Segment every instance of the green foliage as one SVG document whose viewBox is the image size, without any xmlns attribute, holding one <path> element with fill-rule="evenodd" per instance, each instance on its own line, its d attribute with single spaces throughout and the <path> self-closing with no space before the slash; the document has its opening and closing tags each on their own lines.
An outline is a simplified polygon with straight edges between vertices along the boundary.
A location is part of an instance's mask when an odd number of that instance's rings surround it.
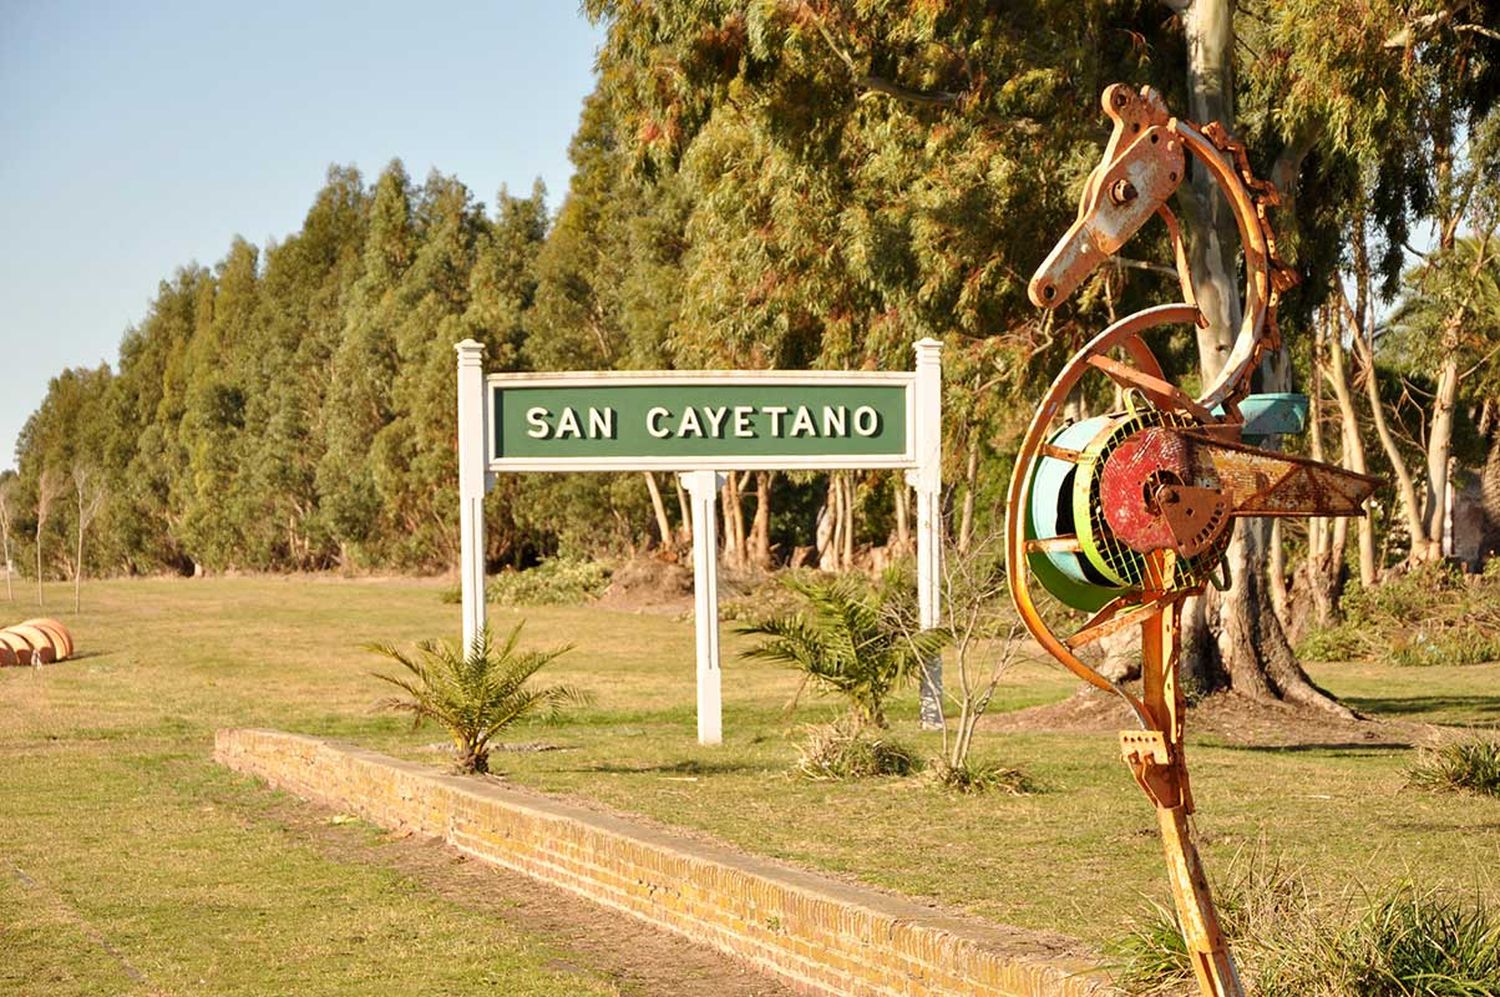
<svg viewBox="0 0 1500 997">
<path fill-rule="evenodd" d="M 1490 737 L 1474 736 L 1449 742 L 1424 752 L 1408 772 L 1410 785 L 1433 791 L 1460 791 L 1500 797 L 1500 742 Z"/>
<path fill-rule="evenodd" d="M 1344 983 L 1348 993 L 1378 997 L 1403 997 L 1413 993 L 1449 997 L 1473 997 L 1500 992 L 1500 920 L 1490 908 L 1479 900 L 1466 900 L 1406 885 L 1371 906 L 1355 925 L 1341 934 L 1327 950 L 1330 976 Z M 1279 993 L 1289 994 L 1295 991 L 1281 986 Z"/>
<path fill-rule="evenodd" d="M 787 578 L 785 584 L 804 599 L 804 608 L 798 613 L 770 617 L 738 626 L 735 632 L 760 639 L 742 656 L 780 663 L 801 671 L 808 682 L 844 697 L 857 723 L 885 727 L 884 702 L 890 694 L 916 678 L 922 662 L 937 655 L 950 640 L 943 630 L 917 631 L 900 581 L 889 577 L 876 587 L 853 575 L 828 580 Z"/>
<path fill-rule="evenodd" d="M 737 594 L 726 594 L 726 589 L 733 593 L 735 584 L 732 580 L 727 586 L 721 578 L 719 615 L 722 622 L 751 622 L 770 617 L 780 617 L 796 613 L 804 604 L 804 599 L 785 579 L 796 578 L 803 582 L 814 581 L 822 575 L 814 569 L 799 568 L 786 570 L 770 576 L 751 576 L 745 580 L 746 587 Z"/>
<path fill-rule="evenodd" d="M 412 714 L 415 726 L 429 719 L 444 727 L 453 741 L 460 772 L 487 773 L 491 740 L 507 728 L 529 718 L 555 722 L 565 706 L 587 704 L 589 696 L 572 686 L 559 685 L 536 687 L 528 683 L 539 670 L 572 648 L 568 645 L 548 651 L 521 651 L 518 646 L 524 620 L 513 628 L 502 645 L 496 649 L 488 630 L 476 637 L 466 654 L 447 642 L 424 641 L 418 645 L 415 657 L 387 644 L 369 644 L 369 649 L 395 660 L 409 675 L 373 674 L 407 694 L 384 701 L 385 708 Z"/>
<path fill-rule="evenodd" d="M 882 776 L 904 776 L 912 774 L 921 767 L 920 759 L 914 751 L 881 735 L 871 733 L 868 726 L 854 718 L 847 716 L 826 724 L 808 725 L 798 749 L 799 757 L 793 768 L 794 775 L 813 781 L 840 781 Z"/>
<path fill-rule="evenodd" d="M 505 571 L 491 577 L 486 586 L 487 601 L 508 606 L 547 605 L 578 605 L 590 602 L 599 597 L 609 585 L 612 570 L 606 565 L 593 561 L 578 561 L 552 557 L 524 571 Z"/>
<path fill-rule="evenodd" d="M 1179 993 L 1194 981 L 1186 943 L 1172 908 L 1152 900 L 1145 915 L 1132 919 L 1125 933 L 1111 941 L 1106 947 L 1115 982 L 1128 994 L 1149 997 Z"/>
<path fill-rule="evenodd" d="M 1409 666 L 1477 664 L 1500 659 L 1500 570 L 1490 570 L 1479 576 L 1466 575 L 1443 564 L 1427 564 L 1388 579 L 1375 587 L 1348 592 L 1343 601 L 1344 620 L 1334 626 L 1312 630 L 1298 648 L 1299 654 L 1315 660 L 1374 660 Z"/>
<path fill-rule="evenodd" d="M 90 572 L 361 569 L 450 567 L 457 554 L 452 344 L 469 335 L 485 344 L 488 367 L 499 370 L 726 366 L 907 369 L 912 341 L 930 335 L 945 340 L 945 474 L 971 507 L 970 536 L 1001 529 L 1011 444 L 1061 358 L 1117 314 L 1177 296 L 1176 282 L 1151 268 L 1105 268 L 1067 306 L 1041 319 L 1025 297 L 1024 280 L 1069 221 L 1106 133 L 1097 99 L 1116 80 L 1156 86 L 1179 113 L 1187 109 L 1183 23 L 1148 0 L 1041 0 L 1024 8 L 982 3 L 635 3 L 589 0 L 584 12 L 605 26 L 595 92 L 587 99 L 569 152 L 576 170 L 553 219 L 539 186 L 524 198 L 501 191 L 490 214 L 454 176 L 413 177 L 395 160 L 370 183 L 351 167 L 333 167 L 297 232 L 262 248 L 236 239 L 215 267 L 184 266 L 161 283 L 144 319 L 124 336 L 115 370 L 63 372 L 19 442 L 16 531 L 24 546 L 42 472 L 66 473 L 77 453 L 90 454 L 109 495 L 88 551 Z M 1370 213 L 1377 270 L 1394 282 L 1410 234 L 1458 204 L 1492 201 L 1494 185 L 1462 180 L 1492 173 L 1500 138 L 1492 109 L 1500 57 L 1484 24 L 1492 4 L 1449 9 L 1433 1 L 1289 0 L 1235 13 L 1237 131 L 1259 167 L 1303 164 L 1274 219 L 1307 280 L 1284 299 L 1283 326 L 1292 330 L 1328 293 L 1349 249 L 1350 211 Z M 486 501 L 487 560 L 517 566 L 549 557 L 633 556 L 653 540 L 653 514 L 638 476 L 504 477 Z M 1461 239 L 1409 276 L 1388 351 L 1398 367 L 1460 347 L 1466 364 L 1485 356 L 1493 335 L 1494 269 L 1466 277 L 1478 241 Z M 771 530 L 785 555 L 812 540 L 826 476 L 778 480 Z M 858 544 L 886 545 L 895 532 L 888 471 L 856 476 Z M 44 527 L 44 572 L 59 573 L 72 515 L 60 507 Z M 1194 371 L 1192 334 L 1179 329 L 1160 346 L 1171 377 Z M 1132 243 L 1132 257 L 1167 260 L 1161 226 L 1151 225 Z M 1495 397 L 1488 370 L 1465 382 L 1465 402 Z M 1438 156 L 1462 145 L 1464 170 L 1439 169 Z M 1452 345 L 1430 338 L 1434 324 L 1464 333 Z"/>
</svg>

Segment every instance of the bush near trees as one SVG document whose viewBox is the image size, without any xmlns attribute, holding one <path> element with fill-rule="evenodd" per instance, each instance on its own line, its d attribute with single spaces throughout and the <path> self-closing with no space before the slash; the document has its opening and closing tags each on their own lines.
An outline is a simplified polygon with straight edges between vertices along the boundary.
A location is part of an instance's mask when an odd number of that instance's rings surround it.
<svg viewBox="0 0 1500 997">
<path fill-rule="evenodd" d="M 1466 575 L 1447 565 L 1429 564 L 1389 578 L 1381 586 L 1353 591 L 1342 600 L 1342 619 L 1334 625 L 1314 629 L 1299 645 L 1299 653 L 1316 660 L 1373 660 L 1409 666 L 1474 664 L 1500 660 L 1500 561 L 1493 561 L 1482 575 Z"/>
</svg>

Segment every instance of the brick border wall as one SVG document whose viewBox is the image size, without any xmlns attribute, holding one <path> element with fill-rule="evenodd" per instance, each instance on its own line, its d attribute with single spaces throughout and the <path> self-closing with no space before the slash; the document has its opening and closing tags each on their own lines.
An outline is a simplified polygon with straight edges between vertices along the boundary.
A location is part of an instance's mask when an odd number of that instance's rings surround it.
<svg viewBox="0 0 1500 997">
<path fill-rule="evenodd" d="M 443 774 L 430 767 L 305 736 L 267 730 L 225 729 L 216 733 L 215 760 L 303 797 L 331 804 L 389 828 L 408 829 L 440 838 L 467 854 L 528 875 L 745 959 L 807 993 L 849 995 L 1101 995 L 1115 993 L 1068 939 L 941 913 L 897 896 L 835 880 L 490 781 Z"/>
</svg>

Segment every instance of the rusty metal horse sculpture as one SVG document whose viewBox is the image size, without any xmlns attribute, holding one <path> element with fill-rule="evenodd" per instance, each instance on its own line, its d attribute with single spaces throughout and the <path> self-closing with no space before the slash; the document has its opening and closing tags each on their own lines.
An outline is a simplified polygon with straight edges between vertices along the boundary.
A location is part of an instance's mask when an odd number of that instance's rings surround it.
<svg viewBox="0 0 1500 997">
<path fill-rule="evenodd" d="M 1306 399 L 1250 394 L 1252 375 L 1265 353 L 1279 345 L 1275 316 L 1278 295 L 1298 279 L 1279 259 L 1266 211 L 1277 203 L 1276 189 L 1252 176 L 1243 148 L 1217 122 L 1201 127 L 1171 116 L 1157 92 L 1115 84 L 1104 91 L 1103 106 L 1114 126 L 1102 158 L 1085 183 L 1077 219 L 1041 265 L 1027 289 L 1034 304 L 1054 309 L 1155 214 L 1163 219 L 1172 243 L 1183 302 L 1145 309 L 1110 325 L 1067 362 L 1050 387 L 1022 440 L 1008 494 L 1007 540 L 1010 590 L 1022 620 L 1045 649 L 1085 681 L 1124 698 L 1141 728 L 1120 733 L 1122 756 L 1158 814 L 1170 883 L 1196 978 L 1205 995 L 1243 994 L 1189 830 L 1193 804 L 1183 750 L 1185 702 L 1178 675 L 1180 606 L 1209 583 L 1228 585 L 1225 556 L 1235 518 L 1254 516 L 1358 515 L 1378 479 L 1250 445 L 1263 438 L 1301 428 Z M 1166 202 L 1183 182 L 1189 155 L 1208 171 L 1231 205 L 1243 246 L 1247 282 L 1242 324 L 1220 374 L 1194 399 L 1170 382 L 1141 334 L 1166 325 L 1204 325 L 1178 224 Z M 1085 664 L 1076 653 L 1090 642 L 1136 624 L 1142 629 L 1142 688 L 1139 697 Z M 1123 411 L 1069 423 L 1059 422 L 1065 402 L 1089 370 L 1113 379 L 1126 403 Z M 1091 616 L 1072 634 L 1057 635 L 1036 607 L 1037 590 Z"/>
</svg>

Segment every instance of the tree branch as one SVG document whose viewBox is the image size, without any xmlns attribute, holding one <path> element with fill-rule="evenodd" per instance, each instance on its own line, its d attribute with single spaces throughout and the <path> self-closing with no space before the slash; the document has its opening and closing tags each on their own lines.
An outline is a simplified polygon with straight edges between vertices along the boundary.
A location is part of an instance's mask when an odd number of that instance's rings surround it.
<svg viewBox="0 0 1500 997">
<path fill-rule="evenodd" d="M 880 94 L 922 106 L 952 108 L 964 111 L 972 102 L 972 93 L 920 89 L 878 76 L 861 72 L 853 57 L 837 43 L 821 17 L 812 17 L 813 21 L 830 50 L 845 67 L 855 87 L 867 94 Z M 982 116 L 989 122 L 1032 134 L 1040 131 L 1040 123 L 1025 117 L 1007 118 L 983 111 Z"/>
</svg>

